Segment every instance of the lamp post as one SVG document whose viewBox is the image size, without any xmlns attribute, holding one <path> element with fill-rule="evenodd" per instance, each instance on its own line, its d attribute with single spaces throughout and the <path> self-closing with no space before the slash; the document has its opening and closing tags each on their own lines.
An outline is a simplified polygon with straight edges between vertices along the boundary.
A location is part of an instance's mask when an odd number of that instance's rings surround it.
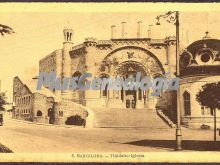
<svg viewBox="0 0 220 165">
<path fill-rule="evenodd" d="M 168 23 L 173 23 L 175 25 L 176 29 L 176 77 L 179 77 L 179 11 L 170 11 L 164 14 L 165 15 L 160 15 L 156 17 L 157 21 L 156 25 L 160 25 L 160 20 L 161 18 L 165 19 Z M 181 131 L 180 114 L 180 102 L 179 97 L 180 99 L 180 92 L 178 87 L 177 94 L 177 111 L 176 109 L 177 116 L 176 133 L 176 147 L 175 149 L 179 151 L 180 150 L 182 150 L 182 135 Z"/>
</svg>

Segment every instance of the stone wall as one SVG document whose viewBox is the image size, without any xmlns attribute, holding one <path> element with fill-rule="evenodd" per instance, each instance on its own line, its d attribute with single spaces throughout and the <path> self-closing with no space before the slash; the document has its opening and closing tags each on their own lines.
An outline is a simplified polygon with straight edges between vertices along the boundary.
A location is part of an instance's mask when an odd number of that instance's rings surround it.
<svg viewBox="0 0 220 165">
<path fill-rule="evenodd" d="M 13 99 L 15 104 L 15 108 L 13 113 L 14 113 L 13 117 L 17 119 L 21 119 L 31 121 L 33 120 L 33 95 L 26 85 L 22 83 L 22 81 L 17 77 L 15 77 L 13 81 Z"/>
<path fill-rule="evenodd" d="M 213 115 L 212 117 L 211 113 L 203 113 L 204 109 L 206 111 L 210 111 L 210 109 L 206 107 L 205 106 L 203 111 L 201 104 L 196 100 L 196 96 L 199 91 L 202 87 L 204 85 L 209 82 L 217 82 L 220 78 L 220 76 L 214 76 L 208 75 L 206 76 L 202 76 L 186 77 L 181 79 L 180 90 L 180 104 L 181 116 L 182 120 L 181 122 L 185 125 L 189 127 L 199 127 L 203 124 L 206 124 L 212 127 L 213 127 Z M 184 106 L 184 98 L 183 96 L 186 91 L 190 96 L 190 115 L 186 114 Z M 216 116 L 219 117 L 220 117 L 220 110 L 216 110 Z"/>
</svg>

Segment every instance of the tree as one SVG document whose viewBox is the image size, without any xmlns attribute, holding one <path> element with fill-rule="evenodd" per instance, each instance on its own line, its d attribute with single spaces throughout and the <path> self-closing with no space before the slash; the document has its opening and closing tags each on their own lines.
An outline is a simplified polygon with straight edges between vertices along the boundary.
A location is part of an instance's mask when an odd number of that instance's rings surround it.
<svg viewBox="0 0 220 165">
<path fill-rule="evenodd" d="M 5 110 L 4 106 L 8 104 L 6 100 L 7 100 L 7 98 L 5 92 L 0 92 L 0 111 L 5 111 Z"/>
<path fill-rule="evenodd" d="M 209 107 L 213 112 L 214 120 L 214 141 L 216 141 L 216 109 L 220 109 L 220 82 L 216 82 L 218 83 L 208 83 L 202 86 L 202 88 L 198 93 L 196 96 L 196 100 L 203 106 Z"/>
<path fill-rule="evenodd" d="M 0 32 L 3 37 L 5 33 L 6 34 L 9 34 L 14 33 L 13 29 L 10 27 L 6 25 L 0 24 Z"/>
</svg>

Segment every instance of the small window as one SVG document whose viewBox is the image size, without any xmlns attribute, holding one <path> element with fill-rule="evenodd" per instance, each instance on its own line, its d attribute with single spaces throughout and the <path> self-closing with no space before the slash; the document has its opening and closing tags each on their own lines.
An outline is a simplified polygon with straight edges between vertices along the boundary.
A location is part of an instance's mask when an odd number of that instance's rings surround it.
<svg viewBox="0 0 220 165">
<path fill-rule="evenodd" d="M 205 53 L 201 55 L 201 61 L 205 63 L 206 62 L 208 62 L 211 58 L 209 54 Z"/>
<path fill-rule="evenodd" d="M 37 112 L 37 116 L 42 116 L 42 113 L 39 109 Z"/>
</svg>

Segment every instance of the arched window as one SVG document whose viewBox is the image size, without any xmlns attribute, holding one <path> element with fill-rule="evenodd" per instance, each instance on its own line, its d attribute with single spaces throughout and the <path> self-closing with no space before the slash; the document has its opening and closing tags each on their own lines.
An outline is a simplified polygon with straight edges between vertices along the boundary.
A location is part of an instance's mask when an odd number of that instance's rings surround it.
<svg viewBox="0 0 220 165">
<path fill-rule="evenodd" d="M 78 85 L 78 81 L 82 74 L 81 72 L 77 71 L 71 76 L 74 77 L 78 77 L 78 80 L 76 82 Z"/>
<path fill-rule="evenodd" d="M 191 107 L 190 103 L 191 105 L 190 100 L 190 95 L 186 90 L 183 95 L 184 101 L 184 108 L 185 116 L 187 116 L 191 115 Z"/>
<path fill-rule="evenodd" d="M 42 116 L 42 113 L 39 109 L 37 112 L 37 116 Z"/>
<path fill-rule="evenodd" d="M 107 83 L 104 90 L 102 89 L 100 89 L 101 97 L 108 97 L 108 83 Z M 103 80 L 104 79 L 108 79 L 109 77 L 110 76 L 106 74 L 102 74 L 101 76 L 100 74 L 100 78 Z M 101 87 L 100 86 L 100 88 L 101 88 Z"/>
<path fill-rule="evenodd" d="M 160 87 L 159 81 L 156 82 L 156 87 L 154 92 L 157 93 L 158 91 L 159 90 L 160 90 L 159 93 L 158 97 L 162 97 L 162 91 L 159 87 L 158 89 L 158 85 Z M 159 73 L 155 73 L 153 76 L 153 79 L 161 78 L 165 78 L 164 77 L 163 75 Z"/>
</svg>

